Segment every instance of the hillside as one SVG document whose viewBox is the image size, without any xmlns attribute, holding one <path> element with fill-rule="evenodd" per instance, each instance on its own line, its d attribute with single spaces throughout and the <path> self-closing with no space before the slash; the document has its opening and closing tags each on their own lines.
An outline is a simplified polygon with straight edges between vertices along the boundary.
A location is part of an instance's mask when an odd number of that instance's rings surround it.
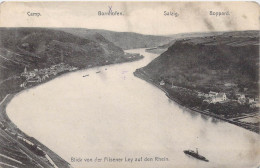
<svg viewBox="0 0 260 168">
<path fill-rule="evenodd" d="M 107 40 L 101 35 L 97 33 L 86 35 L 83 37 L 62 31 L 58 30 L 42 28 L 0 28 L 0 99 L 2 99 L 7 93 L 16 92 L 18 84 L 20 84 L 24 80 L 19 77 L 26 67 L 29 72 L 36 69 L 48 68 L 61 62 L 79 69 L 83 68 L 130 61 L 142 58 L 138 56 L 130 58 L 123 50 Z"/>
<path fill-rule="evenodd" d="M 190 87 L 206 91 L 210 90 L 223 91 L 230 88 L 224 85 L 228 83 L 237 84 L 240 88 L 244 87 L 248 88 L 248 94 L 258 95 L 258 84 L 259 76 L 258 78 L 259 58 L 259 35 L 257 31 L 253 32 L 233 32 L 225 33 L 221 35 L 205 37 L 194 38 L 186 40 L 181 40 L 174 43 L 167 51 L 162 54 L 143 69 L 148 73 L 159 80 L 164 79 L 170 83 L 172 82 L 178 85 Z"/>
<path fill-rule="evenodd" d="M 68 163 L 52 151 L 32 137 L 28 136 L 16 127 L 8 117 L 5 110 L 7 105 L 15 95 L 18 92 L 26 88 L 29 88 L 50 80 L 61 74 L 74 70 L 109 64 L 118 63 L 137 60 L 143 58 L 138 54 L 126 54 L 123 50 L 104 38 L 103 36 L 97 33 L 83 35 L 82 37 L 80 32 L 67 33 L 56 29 L 36 28 L 0 28 L 0 113 L 0 142 L 0 154 L 2 155 L 0 159 L 1 165 L 5 165 L 5 167 L 20 167 L 24 168 L 33 167 L 62 167 L 67 168 L 71 166 Z"/>
<path fill-rule="evenodd" d="M 158 46 L 166 44 L 170 42 L 173 38 L 164 36 L 146 35 L 136 33 L 128 32 L 117 32 L 105 30 L 93 29 L 81 29 L 82 35 L 90 33 L 97 33 L 101 35 L 108 40 L 121 48 L 125 50 L 127 49 L 144 48 L 149 48 Z M 76 30 L 71 29 L 67 29 L 66 32 L 73 32 Z"/>
<path fill-rule="evenodd" d="M 106 53 L 112 52 L 109 54 L 117 54 L 118 51 L 122 49 L 121 48 L 117 46 L 113 43 L 108 40 L 104 36 L 99 33 L 96 32 L 89 29 L 77 28 L 58 28 L 54 30 L 60 30 L 64 32 L 69 33 L 78 37 L 90 40 L 100 44 Z M 113 53 L 114 52 L 116 53 Z"/>
<path fill-rule="evenodd" d="M 151 83 L 165 91 L 167 96 L 179 104 L 189 109 L 236 125 L 260 134 L 259 109 L 260 105 L 259 100 L 259 31 L 246 31 L 242 32 L 228 32 L 218 35 L 178 40 L 162 54 L 145 67 L 138 69 L 134 72 L 134 75 Z"/>
<path fill-rule="evenodd" d="M 79 37 L 62 31 L 48 29 L 34 28 L 1 28 L 0 31 L 0 69 L 1 73 L 0 80 L 7 78 L 11 74 L 22 71 L 26 65 L 29 69 L 45 67 L 45 66 L 55 64 L 62 62 L 68 63 L 75 66 L 83 68 L 90 64 L 93 66 L 106 61 L 113 62 L 118 60 L 125 55 L 124 54 L 123 50 L 104 39 L 100 34 L 93 35 L 93 38 L 98 38 L 102 40 L 102 42 L 94 41 L 91 39 Z"/>
</svg>

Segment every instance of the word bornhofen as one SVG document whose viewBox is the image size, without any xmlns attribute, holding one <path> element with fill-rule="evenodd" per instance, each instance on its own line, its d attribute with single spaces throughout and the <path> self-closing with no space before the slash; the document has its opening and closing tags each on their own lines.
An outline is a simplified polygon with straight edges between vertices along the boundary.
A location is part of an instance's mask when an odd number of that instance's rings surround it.
<svg viewBox="0 0 260 168">
<path fill-rule="evenodd" d="M 123 12 L 115 11 L 112 10 L 112 6 L 109 6 L 109 10 L 107 11 L 98 11 L 98 16 L 122 16 L 125 14 Z"/>
<path fill-rule="evenodd" d="M 34 16 L 38 17 L 42 15 L 39 13 L 38 13 L 30 12 L 30 11 L 26 13 L 28 14 L 26 15 L 30 16 Z"/>
</svg>

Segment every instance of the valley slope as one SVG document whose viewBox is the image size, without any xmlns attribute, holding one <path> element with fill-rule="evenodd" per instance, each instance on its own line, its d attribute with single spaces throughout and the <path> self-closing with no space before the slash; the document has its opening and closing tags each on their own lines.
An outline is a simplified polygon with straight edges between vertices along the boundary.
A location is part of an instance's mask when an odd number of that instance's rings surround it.
<svg viewBox="0 0 260 168">
<path fill-rule="evenodd" d="M 71 71 L 98 66 L 137 60 L 143 57 L 138 54 L 126 54 L 122 49 L 106 39 L 98 33 L 84 34 L 84 36 L 79 33 L 68 33 L 60 30 L 47 28 L 0 28 L 0 116 L 0 166 L 9 167 L 33 168 L 38 167 L 55 167 L 69 168 L 70 164 L 60 157 L 48 148 L 32 137 L 24 133 L 10 120 L 6 114 L 6 107 L 16 93 L 24 89 L 29 88 L 50 80 L 64 73 Z M 25 106 L 29 106 L 27 103 Z"/>
<path fill-rule="evenodd" d="M 129 57 L 121 48 L 116 46 L 111 42 L 107 40 L 101 35 L 97 33 L 82 36 L 70 34 L 63 31 L 45 28 L 0 28 L 0 100 L 4 98 L 7 93 L 13 93 L 19 91 L 19 85 L 25 80 L 19 76 L 26 67 L 29 72 L 35 69 L 41 69 L 48 68 L 59 63 L 63 63 L 80 69 L 108 64 L 130 61 L 141 58 L 141 56 L 129 59 Z"/>
<path fill-rule="evenodd" d="M 212 114 L 235 122 L 239 125 L 244 124 L 243 127 L 259 133 L 258 107 L 259 102 L 259 31 L 244 31 L 242 32 L 226 32 L 222 34 L 203 37 L 188 38 L 177 41 L 158 57 L 146 66 L 137 70 L 135 74 L 153 83 L 166 90 L 169 96 L 184 106 L 198 109 L 199 111 L 204 110 L 208 111 Z M 211 101 L 214 97 L 210 97 L 210 91 L 223 95 L 224 92 L 228 100 L 216 102 Z M 254 122 L 245 120 L 248 116 L 255 117 Z M 238 120 L 239 117 L 244 120 Z"/>
<path fill-rule="evenodd" d="M 62 28 L 63 31 L 82 36 L 84 36 L 97 33 L 101 35 L 108 40 L 117 46 L 125 50 L 129 49 L 144 48 L 148 48 L 155 47 L 161 45 L 167 44 L 168 43 L 174 39 L 174 37 L 162 36 L 151 35 L 147 35 L 130 32 L 118 32 L 105 30 L 97 29 L 91 29 L 71 28 Z"/>
</svg>

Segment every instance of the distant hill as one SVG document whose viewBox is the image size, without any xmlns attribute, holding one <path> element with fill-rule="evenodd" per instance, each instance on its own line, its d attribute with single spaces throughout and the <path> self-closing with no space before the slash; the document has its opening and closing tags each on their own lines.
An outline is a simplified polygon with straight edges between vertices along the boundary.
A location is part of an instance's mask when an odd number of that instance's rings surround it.
<svg viewBox="0 0 260 168">
<path fill-rule="evenodd" d="M 167 36 L 170 37 L 171 37 L 175 39 L 179 39 L 192 38 L 202 37 L 211 36 L 215 36 L 223 34 L 225 32 L 216 32 L 212 31 L 214 32 L 198 32 L 186 33 L 182 33 L 170 35 Z"/>
<path fill-rule="evenodd" d="M 162 36 L 149 35 L 145 35 L 136 33 L 128 32 L 117 32 L 105 30 L 93 29 L 89 29 L 71 28 L 68 28 L 64 29 L 59 29 L 82 37 L 86 35 L 92 35 L 97 33 L 103 36 L 103 37 L 111 42 L 117 46 L 125 50 L 127 49 L 144 48 L 148 48 L 155 47 L 169 43 L 174 38 L 170 37 Z"/>
<path fill-rule="evenodd" d="M 259 31 L 242 31 L 238 32 L 227 32 L 217 35 L 178 40 L 166 51 L 145 67 L 141 69 L 147 73 L 152 78 L 159 81 L 164 80 L 168 83 L 195 89 L 207 92 L 210 90 L 230 92 L 235 92 L 247 88 L 246 94 L 258 96 L 259 74 Z M 235 87 L 226 87 L 230 84 Z"/>
<path fill-rule="evenodd" d="M 171 35 L 168 35 L 169 38 L 170 36 L 173 40 L 166 44 L 151 48 L 150 48 L 146 50 L 147 52 L 160 54 L 164 52 L 177 41 L 180 40 L 184 39 L 188 39 L 202 37 L 214 36 L 223 34 L 224 32 L 197 32 L 193 33 L 183 33 Z"/>
<path fill-rule="evenodd" d="M 69 33 L 78 37 L 90 40 L 100 44 L 106 53 L 115 54 L 117 54 L 118 50 L 121 50 L 121 47 L 116 46 L 114 43 L 108 40 L 102 35 L 101 34 L 94 31 L 88 29 L 78 28 L 59 28 L 54 30 L 59 30 L 63 31 L 67 33 Z M 115 53 L 112 52 L 115 51 Z"/>
<path fill-rule="evenodd" d="M 123 58 L 124 54 L 123 50 L 107 40 L 101 34 L 92 34 L 81 37 L 63 31 L 43 28 L 0 28 L 0 81 L 9 77 L 13 74 L 21 73 L 26 66 L 28 70 L 36 68 L 48 67 L 48 66 L 62 62 L 68 63 L 73 66 L 83 68 L 89 65 L 93 66 L 107 62 L 111 63 L 116 62 Z"/>
</svg>

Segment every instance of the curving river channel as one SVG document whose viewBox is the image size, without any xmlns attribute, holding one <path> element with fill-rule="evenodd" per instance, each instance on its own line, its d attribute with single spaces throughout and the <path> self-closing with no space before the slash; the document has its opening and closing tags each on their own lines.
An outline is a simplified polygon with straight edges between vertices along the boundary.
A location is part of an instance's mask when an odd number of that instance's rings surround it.
<svg viewBox="0 0 260 168">
<path fill-rule="evenodd" d="M 143 54 L 145 59 L 134 62 L 99 67 L 65 74 L 49 82 L 22 92 L 12 99 L 7 108 L 8 116 L 21 130 L 37 139 L 70 163 L 74 167 L 96 167 L 167 168 L 220 168 L 245 168 L 258 167 L 260 159 L 259 148 L 260 136 L 244 129 L 185 109 L 167 98 L 164 92 L 150 84 L 134 76 L 133 72 L 137 69 L 146 65 L 159 55 L 148 53 L 143 49 L 136 49 L 126 51 Z M 184 155 L 183 150 L 199 148 L 199 153 L 207 158 L 209 162 L 204 162 Z M 122 158 L 122 161 L 104 162 L 104 157 Z M 139 162 L 130 162 L 132 158 L 139 158 Z M 100 158 L 102 162 L 95 162 L 95 158 Z M 155 161 L 155 156 L 163 159 Z M 85 161 L 78 159 L 90 158 Z M 77 157 L 77 161 L 72 159 Z M 81 77 L 88 74 L 89 76 Z"/>
</svg>

